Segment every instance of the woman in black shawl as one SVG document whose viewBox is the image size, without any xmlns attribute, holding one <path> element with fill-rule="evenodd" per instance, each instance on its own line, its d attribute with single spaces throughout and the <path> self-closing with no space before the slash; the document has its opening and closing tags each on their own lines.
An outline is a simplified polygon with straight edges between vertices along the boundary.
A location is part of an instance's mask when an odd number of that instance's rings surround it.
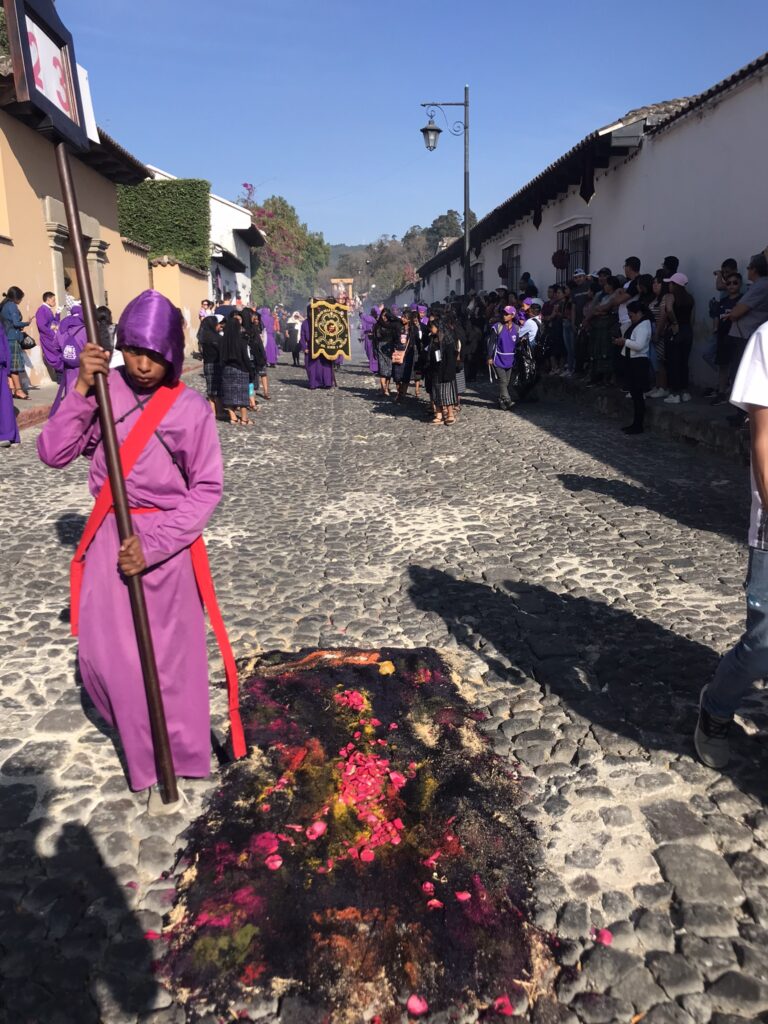
<svg viewBox="0 0 768 1024">
<path fill-rule="evenodd" d="M 241 317 L 240 313 L 233 313 L 226 319 L 220 349 L 220 359 L 222 367 L 221 386 L 221 400 L 232 424 L 251 425 L 252 421 L 248 418 L 249 396 L 249 381 L 251 370 L 251 363 L 246 339 L 242 329 Z"/>
<path fill-rule="evenodd" d="M 401 326 L 399 336 L 393 348 L 392 369 L 392 377 L 397 387 L 395 402 L 400 403 L 406 398 L 411 377 L 413 372 L 414 360 L 417 353 L 420 341 L 420 331 L 418 321 L 418 313 L 411 311 L 405 311 L 401 318 Z"/>
<path fill-rule="evenodd" d="M 268 371 L 268 362 L 264 342 L 266 334 L 261 313 L 252 310 L 252 324 L 253 330 L 252 357 L 264 399 L 270 401 Z"/>
<path fill-rule="evenodd" d="M 206 382 L 206 396 L 215 416 L 219 416 L 219 399 L 221 391 L 220 330 L 220 321 L 218 317 L 212 315 L 204 318 L 201 322 L 197 335 L 197 339 L 202 357 L 204 374 Z"/>
<path fill-rule="evenodd" d="M 435 425 L 443 424 L 452 425 L 455 421 L 455 408 L 458 402 L 456 382 L 456 373 L 458 340 L 455 334 L 442 322 L 435 320 L 430 323 L 430 338 L 428 355 L 429 365 L 429 382 L 433 416 L 431 423 Z"/>
<path fill-rule="evenodd" d="M 372 336 L 378 362 L 378 370 L 381 390 L 383 395 L 390 396 L 390 382 L 392 375 L 392 353 L 400 338 L 400 324 L 394 317 L 389 308 L 384 307 L 381 312 L 372 332 Z"/>
</svg>

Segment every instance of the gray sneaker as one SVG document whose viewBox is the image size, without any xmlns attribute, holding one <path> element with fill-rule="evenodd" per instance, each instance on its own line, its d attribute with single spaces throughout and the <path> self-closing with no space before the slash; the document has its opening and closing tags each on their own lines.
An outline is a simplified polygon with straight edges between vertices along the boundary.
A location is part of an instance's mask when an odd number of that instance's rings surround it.
<svg viewBox="0 0 768 1024">
<path fill-rule="evenodd" d="M 730 747 L 728 735 L 733 718 L 723 718 L 712 715 L 703 708 L 703 696 L 706 686 L 702 691 L 700 699 L 699 715 L 694 736 L 694 743 L 696 751 L 701 761 L 708 767 L 719 770 L 724 769 L 728 764 L 730 757 Z"/>
</svg>

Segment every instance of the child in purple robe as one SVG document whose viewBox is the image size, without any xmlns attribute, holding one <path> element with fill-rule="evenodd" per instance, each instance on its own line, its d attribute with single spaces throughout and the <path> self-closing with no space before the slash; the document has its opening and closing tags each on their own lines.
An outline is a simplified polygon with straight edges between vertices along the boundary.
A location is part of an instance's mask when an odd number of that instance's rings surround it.
<svg viewBox="0 0 768 1024">
<path fill-rule="evenodd" d="M 139 654 L 132 620 L 126 576 L 142 575 L 175 773 L 179 776 L 207 777 L 210 770 L 210 733 L 207 652 L 201 596 L 212 583 L 197 564 L 202 532 L 223 494 L 222 460 L 215 420 L 203 396 L 179 383 L 184 355 L 184 330 L 180 311 L 156 291 L 145 291 L 127 306 L 117 326 L 117 347 L 122 351 L 126 365 L 108 372 L 109 353 L 90 343 L 83 350 L 78 379 L 38 438 L 38 451 L 43 463 L 61 469 L 82 454 L 89 462 L 89 490 L 97 498 L 107 481 L 107 468 L 93 387 L 95 373 L 107 373 L 118 438 L 126 458 L 126 439 L 151 402 L 168 402 L 168 408 L 125 478 L 135 534 L 121 544 L 114 514 L 105 514 L 84 553 L 94 522 L 90 521 L 73 563 L 73 582 L 80 558 L 80 602 L 74 586 L 71 614 L 74 632 L 79 623 L 79 665 L 84 685 L 101 716 L 120 733 L 132 790 L 149 789 L 149 813 L 178 808 L 178 804 L 163 805 L 156 784 L 158 778 Z M 214 599 L 206 602 L 219 639 Z M 230 684 L 230 708 L 237 707 Z"/>
<path fill-rule="evenodd" d="M 72 307 L 70 315 L 61 323 L 55 337 L 55 343 L 58 349 L 58 357 L 60 376 L 59 389 L 52 405 L 49 418 L 55 414 L 63 400 L 74 388 L 78 378 L 81 354 L 87 342 L 87 334 L 80 303 Z"/>
<path fill-rule="evenodd" d="M 57 335 L 60 324 L 60 316 L 56 309 L 56 298 L 53 292 L 44 292 L 42 305 L 36 311 L 35 318 L 44 359 L 48 366 L 58 375 L 63 369 Z"/>
</svg>

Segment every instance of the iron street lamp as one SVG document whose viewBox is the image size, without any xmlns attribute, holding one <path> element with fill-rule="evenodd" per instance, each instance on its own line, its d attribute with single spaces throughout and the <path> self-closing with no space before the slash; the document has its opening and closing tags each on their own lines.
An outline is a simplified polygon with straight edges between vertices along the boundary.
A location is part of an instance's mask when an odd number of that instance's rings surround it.
<svg viewBox="0 0 768 1024">
<path fill-rule="evenodd" d="M 443 114 L 448 130 L 453 136 L 464 136 L 464 296 L 466 300 L 470 290 L 471 279 L 470 256 L 470 203 L 469 180 L 469 86 L 465 85 L 463 102 L 421 103 L 422 107 L 426 108 L 429 120 L 427 125 L 420 130 L 427 150 L 431 152 L 436 149 L 442 129 L 433 121 L 437 109 Z M 450 124 L 443 108 L 449 106 L 460 106 L 464 108 L 464 119 Z"/>
</svg>

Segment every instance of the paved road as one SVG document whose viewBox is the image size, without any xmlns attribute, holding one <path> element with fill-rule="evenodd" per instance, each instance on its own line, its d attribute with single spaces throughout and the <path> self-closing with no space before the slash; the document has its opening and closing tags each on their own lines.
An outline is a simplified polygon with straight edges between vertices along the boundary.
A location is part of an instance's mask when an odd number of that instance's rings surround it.
<svg viewBox="0 0 768 1024">
<path fill-rule="evenodd" d="M 764 712 L 757 700 L 737 729 L 735 766 L 722 776 L 695 763 L 690 742 L 699 688 L 741 626 L 747 504 L 746 469 L 694 449 L 654 437 L 626 438 L 612 422 L 567 404 L 541 402 L 505 415 L 489 404 L 487 389 L 468 395 L 459 422 L 451 428 L 429 426 L 414 399 L 402 409 L 382 402 L 362 369 L 346 369 L 333 393 L 308 393 L 301 372 L 282 366 L 272 373 L 273 394 L 252 430 L 220 427 L 226 463 L 226 495 L 207 535 L 222 607 L 239 657 L 261 648 L 293 649 L 307 645 L 434 645 L 467 653 L 467 693 L 491 714 L 487 724 L 498 749 L 523 763 L 528 817 L 540 838 L 541 872 L 533 912 L 538 925 L 561 933 L 565 969 L 558 982 L 563 1020 L 627 1021 L 649 1009 L 645 1022 L 761 1020 L 768 1007 L 768 828 Z M 118 1021 L 185 1019 L 145 967 L 171 894 L 168 879 L 184 818 L 151 821 L 125 786 L 112 741 L 84 713 L 74 678 L 74 646 L 66 631 L 67 563 L 89 507 L 83 464 L 56 474 L 37 463 L 31 429 L 19 450 L 0 453 L 3 482 L 0 741 L 0 820 L 3 824 L 0 941 L 10 1020 L 83 1021 Z M 607 926 L 614 937 L 610 949 L 592 946 L 590 931 Z M 207 785 L 191 791 L 193 809 L 200 806 Z"/>
</svg>

